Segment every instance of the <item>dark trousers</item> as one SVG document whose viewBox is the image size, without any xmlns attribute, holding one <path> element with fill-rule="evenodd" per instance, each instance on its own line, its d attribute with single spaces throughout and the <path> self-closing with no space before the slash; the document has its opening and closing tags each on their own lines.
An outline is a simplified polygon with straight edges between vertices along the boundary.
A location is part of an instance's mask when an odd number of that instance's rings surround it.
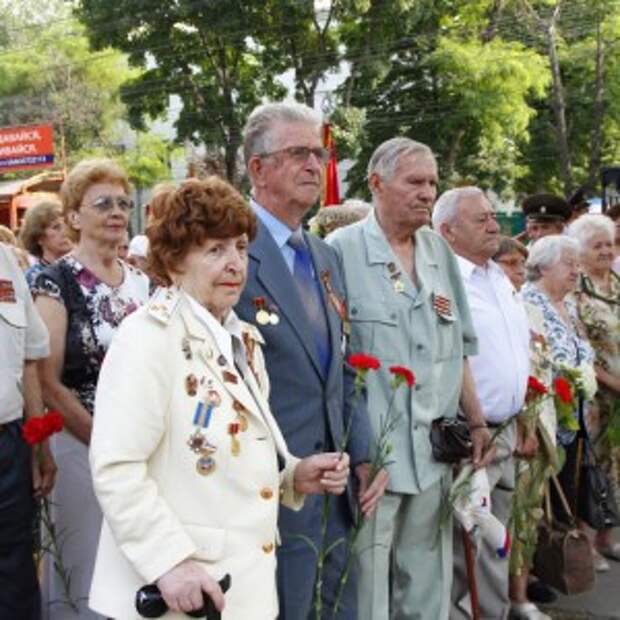
<svg viewBox="0 0 620 620">
<path fill-rule="evenodd" d="M 278 550 L 277 584 L 280 609 L 279 620 L 314 620 L 314 592 L 316 577 L 316 555 L 307 540 L 303 540 L 300 535 L 310 538 L 317 548 L 321 545 L 320 525 L 321 519 L 322 496 L 307 496 L 303 510 L 296 512 L 281 507 L 280 528 L 282 543 Z M 346 536 L 351 523 L 350 509 L 347 503 L 347 496 L 330 496 L 330 512 L 328 530 L 328 544 L 341 539 L 342 543 L 337 545 L 328 556 L 323 571 L 323 610 L 322 617 L 326 620 L 332 618 L 333 608 L 340 578 L 346 562 Z M 355 620 L 357 616 L 357 592 L 355 570 L 352 569 L 341 603 L 338 620 Z"/>
<path fill-rule="evenodd" d="M 577 462 L 577 450 L 579 441 L 576 437 L 571 444 L 564 446 L 565 454 L 565 462 L 557 477 L 563 492 L 574 517 L 576 517 L 578 490 L 576 486 Z M 557 520 L 563 523 L 570 523 L 572 519 L 566 512 L 554 485 L 550 483 L 550 494 L 553 514 Z"/>
<path fill-rule="evenodd" d="M 33 532 L 35 513 L 35 502 L 32 495 L 31 462 L 31 450 L 21 437 L 21 421 L 15 421 L 0 427 L 0 620 L 39 620 L 41 616 L 41 606 L 39 588 L 33 555 L 34 547 Z"/>
</svg>

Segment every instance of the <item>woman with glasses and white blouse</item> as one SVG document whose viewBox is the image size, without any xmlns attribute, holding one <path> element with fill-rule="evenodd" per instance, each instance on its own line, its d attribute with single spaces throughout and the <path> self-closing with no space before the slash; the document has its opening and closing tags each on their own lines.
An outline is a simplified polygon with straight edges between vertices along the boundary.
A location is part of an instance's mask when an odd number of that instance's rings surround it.
<svg viewBox="0 0 620 620">
<path fill-rule="evenodd" d="M 69 233 L 76 243 L 72 251 L 38 275 L 32 290 L 39 311 L 50 333 L 51 355 L 41 366 L 41 377 L 46 405 L 61 412 L 65 422 L 65 431 L 57 437 L 53 448 L 58 467 L 58 481 L 52 499 L 53 520 L 62 551 L 62 562 L 71 579 L 68 593 L 52 563 L 48 562 L 43 588 L 50 620 L 101 617 L 88 609 L 87 600 L 102 517 L 92 486 L 88 458 L 95 390 L 101 364 L 113 335 L 123 319 L 148 300 L 149 279 L 140 271 L 117 258 L 117 246 L 126 233 L 129 217 L 133 204 L 129 196 L 130 185 L 125 172 L 110 160 L 88 160 L 80 163 L 69 173 L 61 189 L 63 212 Z M 78 612 L 69 603 L 75 604 Z"/>
</svg>

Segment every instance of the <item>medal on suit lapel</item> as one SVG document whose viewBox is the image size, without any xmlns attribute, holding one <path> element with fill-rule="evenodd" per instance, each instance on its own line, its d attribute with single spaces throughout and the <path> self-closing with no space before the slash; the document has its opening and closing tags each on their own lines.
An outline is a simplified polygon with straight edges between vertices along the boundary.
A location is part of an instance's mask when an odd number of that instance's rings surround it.
<svg viewBox="0 0 620 620">
<path fill-rule="evenodd" d="M 240 431 L 240 424 L 237 422 L 228 424 L 228 433 L 231 438 L 231 454 L 234 456 L 238 456 L 240 453 L 240 444 L 239 440 L 237 436 Z"/>
<path fill-rule="evenodd" d="M 269 324 L 270 319 L 269 312 L 265 308 L 265 298 L 261 296 L 253 298 L 253 301 L 256 311 L 255 319 L 258 324 L 263 326 Z"/>
<path fill-rule="evenodd" d="M 225 383 L 229 383 L 236 384 L 238 383 L 238 378 L 236 374 L 230 371 L 226 370 L 225 370 L 223 371 L 222 372 L 222 378 Z"/>
<path fill-rule="evenodd" d="M 328 300 L 338 315 L 342 323 L 344 333 L 348 335 L 350 332 L 350 324 L 348 318 L 346 303 L 343 299 L 339 298 L 334 290 L 331 279 L 331 272 L 328 270 L 323 270 L 320 275 L 320 279 L 325 289 Z"/>
<path fill-rule="evenodd" d="M 435 293 L 433 293 L 433 307 L 437 315 L 442 319 L 446 321 L 453 321 L 454 317 L 452 316 L 451 301 L 449 298 Z"/>
<path fill-rule="evenodd" d="M 402 275 L 400 270 L 399 270 L 394 262 L 389 262 L 386 266 L 390 275 L 389 276 L 392 282 L 395 293 L 400 293 L 404 292 L 405 288 L 405 284 L 402 280 Z"/>
<path fill-rule="evenodd" d="M 273 305 L 272 304 L 269 308 L 269 323 L 273 326 L 275 326 L 279 324 L 280 320 L 279 316 L 277 313 L 277 307 Z"/>
<path fill-rule="evenodd" d="M 209 442 L 205 434 L 205 430 L 209 427 L 214 408 L 220 404 L 219 395 L 215 393 L 219 399 L 216 399 L 211 395 L 213 391 L 210 390 L 207 403 L 199 402 L 196 407 L 193 419 L 195 430 L 190 436 L 187 443 L 191 451 L 200 455 L 196 463 L 196 472 L 204 476 L 211 474 L 215 470 L 216 462 L 213 456 L 217 449 L 214 445 Z"/>
<path fill-rule="evenodd" d="M 198 380 L 194 374 L 190 373 L 185 380 L 185 385 L 186 391 L 188 395 L 193 397 L 197 394 L 198 384 Z"/>
<path fill-rule="evenodd" d="M 248 427 L 248 421 L 246 416 L 247 410 L 243 404 L 236 400 L 233 400 L 233 409 L 237 415 L 237 422 L 239 423 L 240 431 L 243 432 L 247 431 Z"/>
<path fill-rule="evenodd" d="M 188 361 L 192 359 L 192 353 L 189 340 L 187 337 L 183 337 L 181 341 L 181 346 L 184 357 Z"/>
<path fill-rule="evenodd" d="M 277 308 L 274 306 L 270 306 L 267 310 L 266 299 L 262 296 L 253 297 L 253 303 L 256 309 L 255 319 L 257 324 L 262 326 L 271 325 L 276 326 L 279 322 L 279 317 L 277 313 Z"/>
<path fill-rule="evenodd" d="M 210 475 L 215 470 L 216 466 L 216 462 L 214 458 L 210 455 L 205 455 L 200 457 L 197 461 L 196 465 L 196 469 L 199 474 L 205 476 Z"/>
</svg>

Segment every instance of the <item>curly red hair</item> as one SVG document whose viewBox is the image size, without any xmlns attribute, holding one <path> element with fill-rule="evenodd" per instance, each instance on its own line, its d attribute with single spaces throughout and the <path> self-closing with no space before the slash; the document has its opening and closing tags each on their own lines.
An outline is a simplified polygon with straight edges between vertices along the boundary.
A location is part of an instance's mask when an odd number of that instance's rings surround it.
<svg viewBox="0 0 620 620">
<path fill-rule="evenodd" d="M 208 239 L 222 239 L 247 234 L 250 241 L 256 236 L 256 217 L 247 202 L 237 190 L 221 178 L 213 176 L 205 180 L 191 179 L 184 181 L 178 189 L 172 187 L 161 190 L 157 195 L 157 208 L 153 209 L 152 216 L 146 231 L 149 242 L 149 251 L 148 255 L 149 271 L 156 281 L 168 286 L 172 284 L 171 274 L 181 273 L 180 266 L 191 249 L 202 244 Z"/>
</svg>

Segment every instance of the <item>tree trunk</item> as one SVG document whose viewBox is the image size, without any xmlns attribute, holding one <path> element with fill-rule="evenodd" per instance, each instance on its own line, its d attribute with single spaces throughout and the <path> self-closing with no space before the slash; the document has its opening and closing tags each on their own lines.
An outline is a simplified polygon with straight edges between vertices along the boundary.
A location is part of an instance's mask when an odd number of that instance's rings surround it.
<svg viewBox="0 0 620 620">
<path fill-rule="evenodd" d="M 238 132 L 233 136 L 231 131 L 230 139 L 227 141 L 225 149 L 225 168 L 226 178 L 231 184 L 235 185 L 237 174 L 237 154 L 241 143 Z"/>
<path fill-rule="evenodd" d="M 505 0 L 496 0 L 489 11 L 488 25 L 481 34 L 481 40 L 484 44 L 494 40 L 498 33 L 498 27 L 502 19 L 505 2 Z"/>
<path fill-rule="evenodd" d="M 446 179 L 450 179 L 454 173 L 458 156 L 461 149 L 461 143 L 466 131 L 462 128 L 457 131 L 457 132 L 453 140 L 446 160 L 445 168 L 442 172 Z"/>
<path fill-rule="evenodd" d="M 591 144 L 591 149 L 587 185 L 592 188 L 596 186 L 598 182 L 598 177 L 601 165 L 604 132 L 603 128 L 604 112 L 605 78 L 605 46 L 602 38 L 601 25 L 600 20 L 597 26 L 597 41 L 595 64 L 595 88 L 592 118 L 593 126 Z"/>
<path fill-rule="evenodd" d="M 557 51 L 555 29 L 555 22 L 558 12 L 557 10 L 548 26 L 546 34 L 547 36 L 548 54 L 552 76 L 552 106 L 555 118 L 554 130 L 555 129 L 560 162 L 560 175 L 563 183 L 565 195 L 569 195 L 573 189 L 572 168 L 568 140 L 568 133 L 566 119 L 566 106 L 558 56 Z"/>
</svg>

